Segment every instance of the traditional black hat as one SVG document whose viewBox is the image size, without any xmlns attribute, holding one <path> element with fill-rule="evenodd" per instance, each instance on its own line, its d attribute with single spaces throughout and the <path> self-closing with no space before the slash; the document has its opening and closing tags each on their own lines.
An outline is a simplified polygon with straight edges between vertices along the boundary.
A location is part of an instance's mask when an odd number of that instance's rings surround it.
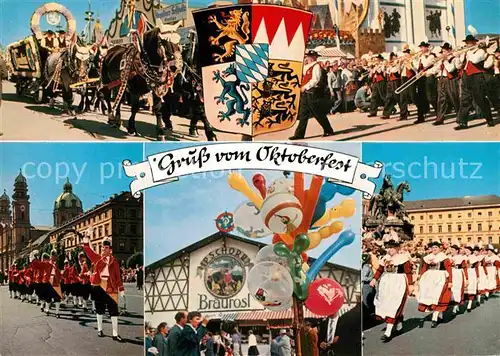
<svg viewBox="0 0 500 356">
<path fill-rule="evenodd" d="M 386 248 L 391 248 L 398 247 L 402 244 L 400 243 L 402 242 L 398 241 L 392 239 L 388 241 L 384 244 Z"/>
<path fill-rule="evenodd" d="M 305 52 L 305 56 L 318 57 L 319 57 L 318 51 L 317 53 L 315 50 L 308 50 Z"/>
<path fill-rule="evenodd" d="M 390 53 L 390 58 L 393 58 L 398 56 L 393 52 Z"/>
<path fill-rule="evenodd" d="M 476 251 L 480 251 L 481 249 L 479 246 L 475 246 L 473 250 Z"/>
<path fill-rule="evenodd" d="M 66 31 L 64 30 L 60 30 L 56 32 L 59 34 L 66 34 Z"/>
<path fill-rule="evenodd" d="M 443 244 L 439 241 L 433 241 L 429 243 L 428 246 L 430 248 L 434 246 L 436 246 L 441 247 L 442 245 Z"/>
<path fill-rule="evenodd" d="M 474 247 L 470 246 L 466 246 L 464 247 L 472 252 L 474 249 Z"/>
<path fill-rule="evenodd" d="M 465 39 L 464 38 L 463 42 L 476 42 L 479 40 L 477 39 L 472 35 L 470 34 L 468 35 L 467 35 Z"/>
<path fill-rule="evenodd" d="M 50 34 L 55 34 L 54 31 L 50 30 L 49 30 L 45 33 Z"/>
<path fill-rule="evenodd" d="M 457 250 L 460 250 L 460 246 L 457 244 L 452 244 L 450 247 Z"/>
<path fill-rule="evenodd" d="M 382 60 L 384 60 L 384 56 L 383 58 L 382 54 L 378 54 L 376 58 Z"/>
<path fill-rule="evenodd" d="M 452 51 L 450 50 L 452 50 L 452 46 L 448 43 L 447 42 L 442 46 L 440 47 L 444 50 Z"/>
<path fill-rule="evenodd" d="M 103 246 L 107 246 L 112 247 L 111 240 L 110 238 L 105 238 L 103 242 Z"/>
<path fill-rule="evenodd" d="M 430 44 L 427 42 L 426 41 L 422 41 L 419 45 L 418 47 L 430 47 Z"/>
<path fill-rule="evenodd" d="M 490 244 L 490 245 L 487 246 L 487 250 L 490 251 L 495 252 L 495 250 L 494 246 Z"/>
</svg>

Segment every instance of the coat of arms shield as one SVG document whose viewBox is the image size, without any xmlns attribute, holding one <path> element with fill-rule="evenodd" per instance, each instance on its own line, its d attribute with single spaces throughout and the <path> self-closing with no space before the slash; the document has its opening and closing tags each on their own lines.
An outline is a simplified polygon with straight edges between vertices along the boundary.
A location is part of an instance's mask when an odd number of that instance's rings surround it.
<svg viewBox="0 0 500 356">
<path fill-rule="evenodd" d="M 218 130 L 255 137 L 261 134 L 284 130 L 293 126 L 296 122 L 299 108 L 304 54 L 313 13 L 299 9 L 269 4 L 241 4 L 200 10 L 193 12 L 198 38 L 200 61 L 202 69 L 204 104 L 207 118 L 211 125 Z"/>
</svg>

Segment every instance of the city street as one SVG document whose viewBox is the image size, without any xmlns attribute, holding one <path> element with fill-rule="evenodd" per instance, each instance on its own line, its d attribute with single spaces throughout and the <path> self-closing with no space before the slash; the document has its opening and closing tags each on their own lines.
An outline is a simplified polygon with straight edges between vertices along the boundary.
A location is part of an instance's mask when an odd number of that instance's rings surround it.
<svg viewBox="0 0 500 356">
<path fill-rule="evenodd" d="M 424 314 L 418 312 L 416 299 L 412 298 L 407 301 L 404 313 L 405 323 L 402 334 L 394 338 L 389 343 L 383 343 L 380 339 L 386 324 L 381 324 L 364 331 L 364 356 L 385 355 L 389 356 L 396 355 L 420 355 L 424 356 L 445 355 L 465 356 L 476 355 L 498 355 L 500 348 L 500 330 L 499 326 L 500 314 L 500 296 L 497 294 L 470 313 L 460 314 L 454 319 L 450 312 L 444 315 L 444 322 L 432 330 L 430 320 L 425 321 L 423 329 L 419 327 L 420 321 Z"/>
<path fill-rule="evenodd" d="M 0 123 L 0 130 L 3 140 L 55 141 L 77 141 L 100 140 L 156 141 L 156 118 L 149 112 L 141 111 L 136 117 L 137 130 L 142 137 L 132 137 L 127 135 L 125 127 L 117 129 L 107 124 L 107 117 L 95 112 L 70 117 L 61 114 L 61 110 L 51 108 L 47 105 L 35 104 L 31 99 L 16 97 L 14 84 L 5 81 L 2 108 L 2 119 Z M 330 115 L 330 121 L 337 134 L 327 138 L 322 137 L 323 131 L 315 119 L 309 120 L 305 140 L 370 141 L 496 141 L 500 136 L 500 119 L 495 127 L 487 127 L 485 120 L 476 120 L 469 123 L 470 129 L 461 131 L 454 131 L 455 115 L 451 115 L 443 126 L 432 126 L 436 117 L 429 117 L 425 123 L 417 125 L 412 124 L 416 119 L 416 112 L 413 106 L 411 119 L 402 122 L 397 120 L 398 115 L 394 115 L 388 120 L 383 120 L 378 117 L 368 118 L 366 113 L 352 112 L 353 113 Z M 196 138 L 189 136 L 189 123 L 187 119 L 173 116 L 172 120 L 176 134 L 166 139 L 170 141 L 207 141 L 201 122 L 199 123 L 198 132 L 200 136 Z M 296 126 L 284 131 L 259 136 L 254 140 L 271 141 L 288 140 L 294 133 Z M 218 141 L 241 141 L 241 135 L 216 132 Z M 128 106 L 123 106 L 122 111 L 122 120 L 125 125 L 130 114 Z M 75 106 L 81 100 L 77 96 Z M 59 98 L 58 104 L 62 106 Z"/>
<path fill-rule="evenodd" d="M 89 312 L 84 314 L 79 308 L 76 314 L 70 313 L 73 309 L 71 302 L 68 308 L 61 308 L 60 319 L 54 317 L 55 306 L 51 308 L 52 315 L 46 316 L 36 304 L 22 303 L 17 299 L 10 299 L 8 289 L 5 285 L 0 287 L 0 355 L 4 356 L 19 355 L 79 355 L 86 356 L 97 355 L 124 356 L 142 353 L 144 332 L 143 323 L 143 292 L 136 289 L 134 284 L 125 284 L 127 315 L 119 317 L 119 334 L 126 341 L 122 344 L 112 340 L 112 329 L 110 317 L 105 316 L 103 330 L 106 337 L 100 339 L 97 335 L 95 314 Z"/>
<path fill-rule="evenodd" d="M 107 124 L 107 117 L 100 112 L 88 113 L 75 117 L 62 114 L 62 102 L 60 97 L 56 101 L 56 108 L 51 108 L 46 104 L 37 104 L 30 98 L 20 97 L 15 94 L 15 87 L 12 82 L 3 81 L 3 89 L 0 126 L 3 140 L 55 141 L 92 141 L 96 140 L 103 141 L 107 140 L 120 141 L 156 141 L 156 117 L 150 113 L 145 111 L 139 112 L 136 117 L 136 124 L 137 130 L 142 137 L 128 136 L 125 126 L 130 115 L 129 106 L 122 106 L 121 115 L 123 124 L 119 130 Z M 179 133 L 166 139 L 170 141 L 206 141 L 206 137 L 201 123 L 199 123 L 198 132 L 200 136 L 196 138 L 188 136 L 189 132 L 189 120 L 177 117 L 172 118 L 174 130 Z M 240 135 L 235 135 L 217 132 L 218 141 L 241 140 Z M 80 96 L 75 95 L 74 105 L 78 105 L 80 101 Z"/>
</svg>

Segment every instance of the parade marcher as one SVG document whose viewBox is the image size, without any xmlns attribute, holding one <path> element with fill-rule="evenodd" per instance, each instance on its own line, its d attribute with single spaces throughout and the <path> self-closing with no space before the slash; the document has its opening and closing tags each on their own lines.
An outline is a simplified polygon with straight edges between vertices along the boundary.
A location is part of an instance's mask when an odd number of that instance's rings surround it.
<svg viewBox="0 0 500 356">
<path fill-rule="evenodd" d="M 77 292 L 76 293 L 78 296 L 78 305 L 86 311 L 88 307 L 87 302 L 90 296 L 91 292 L 91 287 L 90 280 L 91 272 L 90 272 L 85 253 L 81 251 L 78 256 L 77 270 L 78 274 L 78 282 L 76 285 Z M 95 310 L 95 306 L 94 304 L 92 310 Z M 93 304 L 95 303 L 93 300 Z"/>
<path fill-rule="evenodd" d="M 403 327 L 403 317 L 404 307 L 408 297 L 413 291 L 413 285 L 412 266 L 407 253 L 402 253 L 399 251 L 400 241 L 390 240 L 385 245 L 388 254 L 382 259 L 380 264 L 370 285 L 374 288 L 377 281 L 380 281 L 377 290 L 374 303 L 377 317 L 384 320 L 387 324 L 385 334 L 380 338 L 385 342 L 391 341 L 393 335 L 393 328 L 396 323 L 396 330 L 401 331 Z"/>
<path fill-rule="evenodd" d="M 412 103 L 416 103 L 416 88 L 415 84 L 413 84 L 405 90 L 400 93 L 400 100 L 399 104 L 400 108 L 400 121 L 407 120 L 409 115 L 408 106 Z M 416 68 L 412 59 L 411 50 L 407 44 L 403 49 L 404 60 L 401 66 L 401 84 L 403 85 L 412 78 L 416 75 Z"/>
<path fill-rule="evenodd" d="M 474 253 L 477 259 L 477 265 L 476 265 L 478 276 L 478 303 L 483 302 L 488 299 L 487 294 L 488 288 L 487 273 L 486 269 L 485 256 L 482 247 L 476 246 L 474 249 Z"/>
<path fill-rule="evenodd" d="M 314 117 L 322 127 L 324 132 L 323 137 L 333 136 L 334 132 L 328 120 L 327 115 L 331 107 L 331 103 L 329 98 L 326 94 L 327 88 L 327 76 L 321 66 L 317 61 L 318 53 L 309 49 L 306 53 L 304 61 L 304 73 L 301 90 L 302 94 L 300 104 L 298 116 L 298 125 L 294 135 L 288 139 L 293 140 L 299 140 L 304 139 L 309 118 Z"/>
<path fill-rule="evenodd" d="M 492 127 L 495 125 L 492 116 L 490 102 L 497 111 L 500 112 L 500 101 L 497 88 L 488 84 L 488 75 L 484 66 L 488 55 L 486 51 L 487 43 L 482 43 L 475 48 L 478 41 L 473 35 L 468 35 L 464 41 L 468 47 L 473 48 L 462 56 L 461 61 L 463 64 L 463 72 L 461 82 L 460 110 L 458 116 L 458 125 L 454 129 L 459 130 L 468 129 L 468 116 L 474 102 L 478 106 L 480 113 L 486 120 L 488 126 Z"/>
<path fill-rule="evenodd" d="M 437 118 L 433 125 L 442 125 L 450 103 L 454 108 L 457 115 L 458 115 L 460 108 L 459 85 L 459 59 L 454 56 L 452 52 L 452 48 L 449 43 L 445 43 L 442 47 L 442 57 L 439 62 L 440 64 L 438 75 L 438 97 Z"/>
<path fill-rule="evenodd" d="M 435 83 L 435 77 L 431 71 L 436 61 L 436 55 L 429 50 L 430 44 L 423 40 L 419 45 L 421 53 L 418 58 L 416 66 L 419 72 L 426 71 L 426 75 L 423 76 L 417 81 L 416 86 L 417 93 L 416 97 L 417 113 L 418 118 L 414 123 L 416 124 L 425 122 L 425 116 L 430 110 L 431 105 L 437 113 L 437 95 Z"/>
<path fill-rule="evenodd" d="M 33 271 L 33 288 L 36 298 L 36 302 L 37 306 L 40 306 L 41 302 L 41 288 L 40 290 L 43 275 L 38 268 L 33 267 L 33 263 L 31 263 L 31 264 Z M 33 256 L 33 260 L 34 260 L 38 261 L 40 256 L 38 250 L 36 250 L 32 252 Z"/>
<path fill-rule="evenodd" d="M 460 253 L 460 246 L 457 244 L 453 244 L 450 246 L 451 254 L 450 258 L 452 265 L 452 275 L 453 285 L 451 290 L 452 294 L 452 301 L 454 305 L 453 310 L 453 314 L 455 315 L 458 313 L 460 304 L 463 304 L 465 288 L 468 282 L 467 257 L 461 254 Z"/>
<path fill-rule="evenodd" d="M 389 119 L 395 107 L 399 100 L 398 96 L 395 92 L 400 85 L 401 81 L 401 76 L 399 63 L 390 64 L 393 61 L 397 60 L 397 55 L 394 53 L 390 53 L 389 65 L 388 64 L 386 74 L 387 82 L 387 86 L 385 99 L 385 103 L 383 113 L 381 119 Z"/>
<path fill-rule="evenodd" d="M 485 258 L 486 269 L 487 273 L 488 287 L 487 297 L 497 291 L 499 286 L 499 281 L 498 268 L 500 268 L 500 258 L 497 256 L 495 254 L 493 245 L 488 245 L 487 250 L 487 255 Z"/>
<path fill-rule="evenodd" d="M 119 261 L 113 256 L 112 252 L 111 239 L 107 238 L 103 241 L 103 248 L 101 256 L 95 252 L 90 247 L 88 235 L 83 238 L 83 249 L 92 264 L 92 274 L 90 278 L 92 286 L 92 298 L 95 302 L 98 334 L 99 337 L 104 337 L 103 328 L 103 316 L 107 308 L 111 318 L 112 326 L 113 340 L 123 342 L 123 340 L 118 333 L 118 317 L 119 313 L 118 300 L 118 294 L 124 297 L 125 294 L 120 271 Z"/>
<path fill-rule="evenodd" d="M 419 285 L 419 292 L 417 298 L 419 304 L 418 309 L 422 312 L 432 311 L 432 329 L 438 326 L 438 319 L 442 314 L 442 312 L 446 311 L 451 301 L 451 292 L 453 285 L 453 281 L 451 263 L 450 259 L 442 251 L 442 244 L 438 241 L 434 241 L 429 244 L 433 252 L 423 257 L 423 263 Z"/>
<path fill-rule="evenodd" d="M 477 267 L 478 262 L 476 257 L 473 253 L 474 248 L 471 246 L 466 246 L 464 251 L 467 259 L 467 264 L 468 266 L 467 271 L 468 283 L 464 292 L 468 299 L 467 304 L 467 312 L 471 312 L 472 308 L 473 301 L 477 296 L 478 278 Z"/>
<path fill-rule="evenodd" d="M 15 262 L 11 267 L 8 272 L 9 290 L 10 298 L 18 299 L 16 294 L 17 292 L 16 284 L 17 272 L 17 268 Z"/>
<path fill-rule="evenodd" d="M 56 255 L 56 251 L 52 249 L 51 257 L 46 253 L 42 254 L 42 261 L 35 260 L 33 252 L 30 255 L 30 260 L 34 268 L 38 270 L 42 275 L 41 291 L 42 297 L 42 312 L 43 310 L 48 316 L 50 312 L 51 303 L 55 301 L 56 311 L 56 317 L 59 318 L 60 303 L 62 298 L 62 293 L 60 285 L 61 276 L 59 268 L 57 266 Z"/>
<path fill-rule="evenodd" d="M 376 117 L 377 115 L 378 107 L 384 105 L 387 90 L 387 86 L 384 67 L 383 63 L 384 57 L 380 54 L 376 57 L 377 63 L 374 67 L 370 72 L 371 83 L 372 83 L 371 89 L 370 112 L 368 117 Z"/>
<path fill-rule="evenodd" d="M 200 355 L 200 342 L 206 333 L 207 329 L 208 319 L 202 319 L 201 313 L 197 312 L 190 312 L 187 317 L 187 323 L 183 329 L 181 333 L 177 355 L 182 356 L 196 356 Z"/>
</svg>

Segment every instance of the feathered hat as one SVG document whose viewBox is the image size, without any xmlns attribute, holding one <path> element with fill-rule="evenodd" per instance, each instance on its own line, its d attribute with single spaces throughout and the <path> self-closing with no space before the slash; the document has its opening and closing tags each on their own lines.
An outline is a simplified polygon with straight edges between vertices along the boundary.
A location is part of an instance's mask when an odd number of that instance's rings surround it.
<svg viewBox="0 0 500 356">
<path fill-rule="evenodd" d="M 112 239 L 108 237 L 106 237 L 103 241 L 103 246 L 110 246 L 108 247 L 112 248 Z"/>
</svg>

